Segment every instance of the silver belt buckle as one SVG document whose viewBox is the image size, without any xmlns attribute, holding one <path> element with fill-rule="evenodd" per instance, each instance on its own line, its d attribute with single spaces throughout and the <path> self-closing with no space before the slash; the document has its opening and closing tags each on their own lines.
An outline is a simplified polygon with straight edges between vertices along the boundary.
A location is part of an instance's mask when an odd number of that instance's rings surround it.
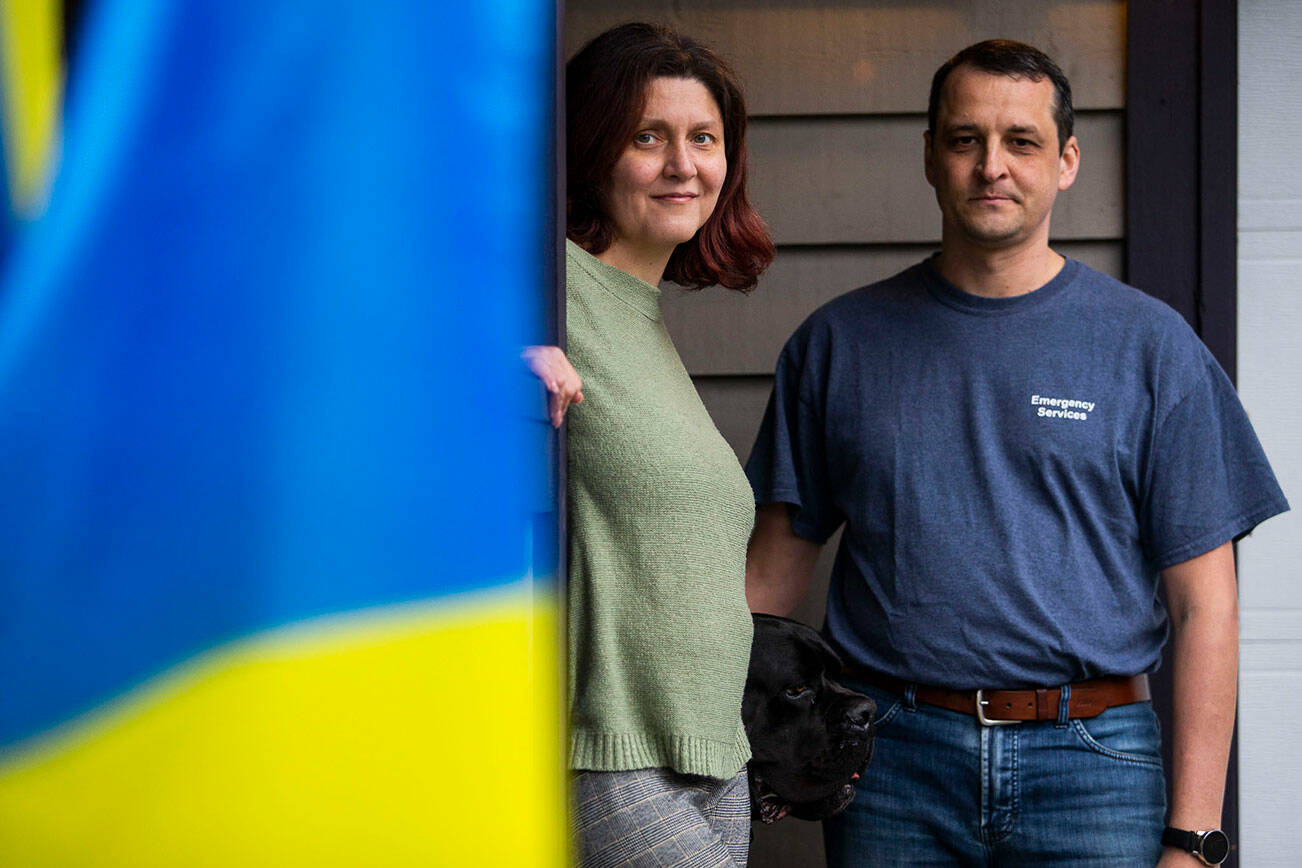
<svg viewBox="0 0 1302 868">
<path fill-rule="evenodd" d="M 976 697 L 975 701 L 977 718 L 983 726 L 999 726 L 1019 723 L 1023 722 L 1018 720 L 998 719 L 993 719 L 986 717 L 984 710 L 984 706 L 988 705 L 989 701 L 984 699 L 982 688 L 976 691 Z"/>
</svg>

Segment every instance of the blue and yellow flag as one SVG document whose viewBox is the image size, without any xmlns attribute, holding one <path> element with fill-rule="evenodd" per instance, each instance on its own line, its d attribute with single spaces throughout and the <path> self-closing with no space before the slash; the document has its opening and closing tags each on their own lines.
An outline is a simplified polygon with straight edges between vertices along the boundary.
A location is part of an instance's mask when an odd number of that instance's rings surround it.
<svg viewBox="0 0 1302 868">
<path fill-rule="evenodd" d="M 0 2 L 5 196 L 11 207 L 0 250 L 0 866 L 220 866 L 561 865 L 565 855 L 556 611 L 550 523 L 537 388 L 523 372 L 518 352 L 541 335 L 552 133 L 554 4 L 527 0 L 469 3 L 254 0 L 102 0 L 89 6 L 63 83 L 57 1 Z"/>
</svg>

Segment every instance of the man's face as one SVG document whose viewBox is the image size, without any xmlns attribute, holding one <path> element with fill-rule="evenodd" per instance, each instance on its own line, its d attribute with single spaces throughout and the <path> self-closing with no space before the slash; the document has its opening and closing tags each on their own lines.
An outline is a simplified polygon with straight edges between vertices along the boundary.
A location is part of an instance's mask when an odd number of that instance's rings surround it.
<svg viewBox="0 0 1302 868">
<path fill-rule="evenodd" d="M 1049 218 L 1057 193 L 1070 187 L 1076 175 L 1080 153 L 1073 135 L 1060 152 L 1053 113 L 1055 93 L 1049 78 L 1034 81 L 986 72 L 962 65 L 951 72 L 942 87 L 934 132 L 926 135 L 925 164 L 927 181 L 934 187 L 943 218 L 945 240 L 992 248 L 1010 248 L 1028 243 L 1048 244 Z"/>
</svg>

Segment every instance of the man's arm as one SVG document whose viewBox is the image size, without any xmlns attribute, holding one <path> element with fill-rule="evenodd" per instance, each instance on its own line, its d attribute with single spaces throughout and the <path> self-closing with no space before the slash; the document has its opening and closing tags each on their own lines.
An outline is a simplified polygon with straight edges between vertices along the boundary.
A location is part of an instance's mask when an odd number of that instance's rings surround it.
<svg viewBox="0 0 1302 868">
<path fill-rule="evenodd" d="M 797 536 L 792 529 L 787 503 L 769 503 L 757 508 L 755 527 L 747 550 L 746 583 L 747 601 L 752 612 L 789 615 L 799 603 L 809 588 L 815 564 L 822 546 Z"/>
<path fill-rule="evenodd" d="M 1237 690 L 1238 634 L 1237 591 L 1232 544 L 1226 543 L 1212 551 L 1161 571 L 1166 590 L 1173 632 L 1173 739 L 1172 800 L 1169 824 L 1179 829 L 1200 830 L 1220 828 L 1224 785 L 1235 716 Z M 1166 847 L 1161 865 L 1202 865 L 1195 857 Z"/>
</svg>

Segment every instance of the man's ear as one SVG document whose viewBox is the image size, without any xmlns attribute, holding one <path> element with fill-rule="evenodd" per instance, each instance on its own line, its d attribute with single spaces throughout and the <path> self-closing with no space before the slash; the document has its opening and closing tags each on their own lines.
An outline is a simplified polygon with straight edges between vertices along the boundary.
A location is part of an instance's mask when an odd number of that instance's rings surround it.
<svg viewBox="0 0 1302 868">
<path fill-rule="evenodd" d="M 934 138 L 931 129 L 924 131 L 924 173 L 927 181 L 931 186 L 935 187 L 935 179 L 933 166 L 934 152 Z"/>
<path fill-rule="evenodd" d="M 1073 135 L 1067 141 L 1060 155 L 1060 173 L 1058 185 L 1058 191 L 1064 191 L 1071 187 L 1076 178 L 1079 167 L 1080 153 L 1077 138 Z"/>
</svg>

